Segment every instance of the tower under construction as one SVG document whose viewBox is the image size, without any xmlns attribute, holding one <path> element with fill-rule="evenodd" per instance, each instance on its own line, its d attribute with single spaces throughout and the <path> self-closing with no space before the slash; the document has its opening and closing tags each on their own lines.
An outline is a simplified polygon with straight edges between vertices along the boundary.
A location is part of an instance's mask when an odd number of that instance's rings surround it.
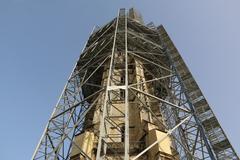
<svg viewBox="0 0 240 160">
<path fill-rule="evenodd" d="M 91 34 L 68 80 L 49 120 L 33 155 L 32 160 L 149 160 L 235 160 L 240 160 L 236 153 L 193 77 L 173 43 L 162 25 L 156 26 L 152 23 L 144 24 L 142 16 L 133 9 L 120 9 L 116 18 L 105 25 L 94 29 Z"/>
</svg>

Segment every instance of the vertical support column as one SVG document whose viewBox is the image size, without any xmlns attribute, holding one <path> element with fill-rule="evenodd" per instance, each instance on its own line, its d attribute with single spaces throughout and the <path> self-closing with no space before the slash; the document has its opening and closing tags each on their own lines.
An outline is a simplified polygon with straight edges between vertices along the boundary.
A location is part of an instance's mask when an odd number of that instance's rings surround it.
<svg viewBox="0 0 240 160">
<path fill-rule="evenodd" d="M 118 14 L 116 22 L 114 37 L 112 50 L 110 62 L 108 76 L 106 87 L 105 97 L 103 106 L 102 110 L 103 109 L 102 115 L 100 121 L 100 132 L 99 136 L 98 143 L 97 151 L 96 160 L 101 160 L 101 154 L 102 144 L 103 138 L 104 138 L 106 134 L 105 129 L 105 120 L 107 112 L 107 103 L 109 96 L 108 91 L 109 93 L 109 88 L 111 79 L 113 64 L 113 62 L 115 51 L 116 38 L 118 29 L 119 13 Z"/>
<path fill-rule="evenodd" d="M 129 111 L 128 94 L 128 56 L 127 39 L 128 34 L 127 31 L 127 15 L 125 12 L 125 141 L 124 148 L 125 146 L 124 154 L 125 152 L 124 160 L 129 160 Z"/>
</svg>

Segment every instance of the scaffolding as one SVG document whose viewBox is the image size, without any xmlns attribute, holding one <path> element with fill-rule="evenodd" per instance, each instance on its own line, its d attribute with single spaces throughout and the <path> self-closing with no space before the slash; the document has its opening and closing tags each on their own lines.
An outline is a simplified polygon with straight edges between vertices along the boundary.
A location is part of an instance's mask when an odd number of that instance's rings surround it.
<svg viewBox="0 0 240 160">
<path fill-rule="evenodd" d="M 140 14 L 133 9 L 128 12 L 124 9 L 120 9 L 116 18 L 102 27 L 93 30 L 65 86 L 58 102 L 50 118 L 32 158 L 34 160 L 71 160 L 94 159 L 101 160 L 105 159 L 116 160 L 156 159 L 171 160 L 187 159 L 216 160 L 240 160 L 230 143 L 206 100 L 193 77 L 167 33 L 163 26 L 156 27 L 153 23 L 145 26 Z"/>
</svg>

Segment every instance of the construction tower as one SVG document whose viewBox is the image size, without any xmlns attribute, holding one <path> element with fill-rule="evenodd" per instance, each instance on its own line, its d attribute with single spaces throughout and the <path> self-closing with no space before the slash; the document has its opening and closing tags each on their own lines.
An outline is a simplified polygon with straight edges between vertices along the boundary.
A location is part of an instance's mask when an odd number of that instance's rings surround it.
<svg viewBox="0 0 240 160">
<path fill-rule="evenodd" d="M 152 23 L 145 25 L 140 14 L 133 9 L 128 10 L 120 9 L 116 18 L 104 26 L 93 30 L 66 84 L 58 102 L 50 118 L 32 158 L 34 160 L 104 160 L 137 160 L 187 160 L 191 159 L 204 160 L 240 160 L 233 148 L 193 77 L 162 25 L 157 27 Z"/>
</svg>

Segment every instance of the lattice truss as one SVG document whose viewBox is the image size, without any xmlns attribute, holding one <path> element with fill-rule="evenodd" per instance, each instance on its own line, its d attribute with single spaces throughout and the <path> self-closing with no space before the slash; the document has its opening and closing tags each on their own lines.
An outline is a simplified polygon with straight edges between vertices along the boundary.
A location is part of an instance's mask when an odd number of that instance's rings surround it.
<svg viewBox="0 0 240 160">
<path fill-rule="evenodd" d="M 166 137 L 156 141 L 152 145 L 146 146 L 142 141 L 130 141 L 129 138 L 133 132 L 129 120 L 134 115 L 129 115 L 129 111 L 133 105 L 138 108 L 139 111 L 147 113 L 151 123 L 155 124 L 160 130 L 164 130 L 173 141 L 173 147 L 179 155 L 178 159 L 220 159 L 224 160 L 229 159 L 239 159 L 223 131 L 199 88 L 174 45 L 167 34 L 163 26 L 157 28 L 153 26 L 149 27 L 131 18 L 129 18 L 124 9 L 120 9 L 118 16 L 106 25 L 98 29 L 93 31 L 65 86 L 58 102 L 51 116 L 32 158 L 35 160 L 41 159 L 60 160 L 68 160 L 73 146 L 77 147 L 83 159 L 91 159 L 74 141 L 75 136 L 83 132 L 92 121 L 89 117 L 90 111 L 94 109 L 99 111 L 99 124 L 93 128 L 95 136 L 98 137 L 96 148 L 96 159 L 108 159 L 109 153 L 117 159 L 146 159 L 146 152 L 158 143 L 161 143 Z M 124 107 L 124 111 L 120 110 L 114 105 L 117 100 L 123 101 Z M 164 86 L 156 90 L 147 92 L 146 88 L 148 85 L 157 86 Z M 113 135 L 109 132 L 110 128 L 114 128 L 120 132 Z M 118 117 L 110 115 L 113 109 L 119 112 Z M 113 119 L 117 118 L 124 123 L 123 127 Z M 117 137 L 125 139 L 122 143 L 116 142 Z M 133 149 L 137 147 L 138 154 L 133 154 Z M 135 74 L 138 78 L 137 82 L 131 75 Z M 116 78 L 120 73 L 124 78 Z M 151 104 L 157 104 L 154 109 Z M 133 68 L 139 67 L 139 71 Z M 136 75 L 142 71 L 143 74 Z M 102 82 L 98 79 L 104 79 Z"/>
</svg>

